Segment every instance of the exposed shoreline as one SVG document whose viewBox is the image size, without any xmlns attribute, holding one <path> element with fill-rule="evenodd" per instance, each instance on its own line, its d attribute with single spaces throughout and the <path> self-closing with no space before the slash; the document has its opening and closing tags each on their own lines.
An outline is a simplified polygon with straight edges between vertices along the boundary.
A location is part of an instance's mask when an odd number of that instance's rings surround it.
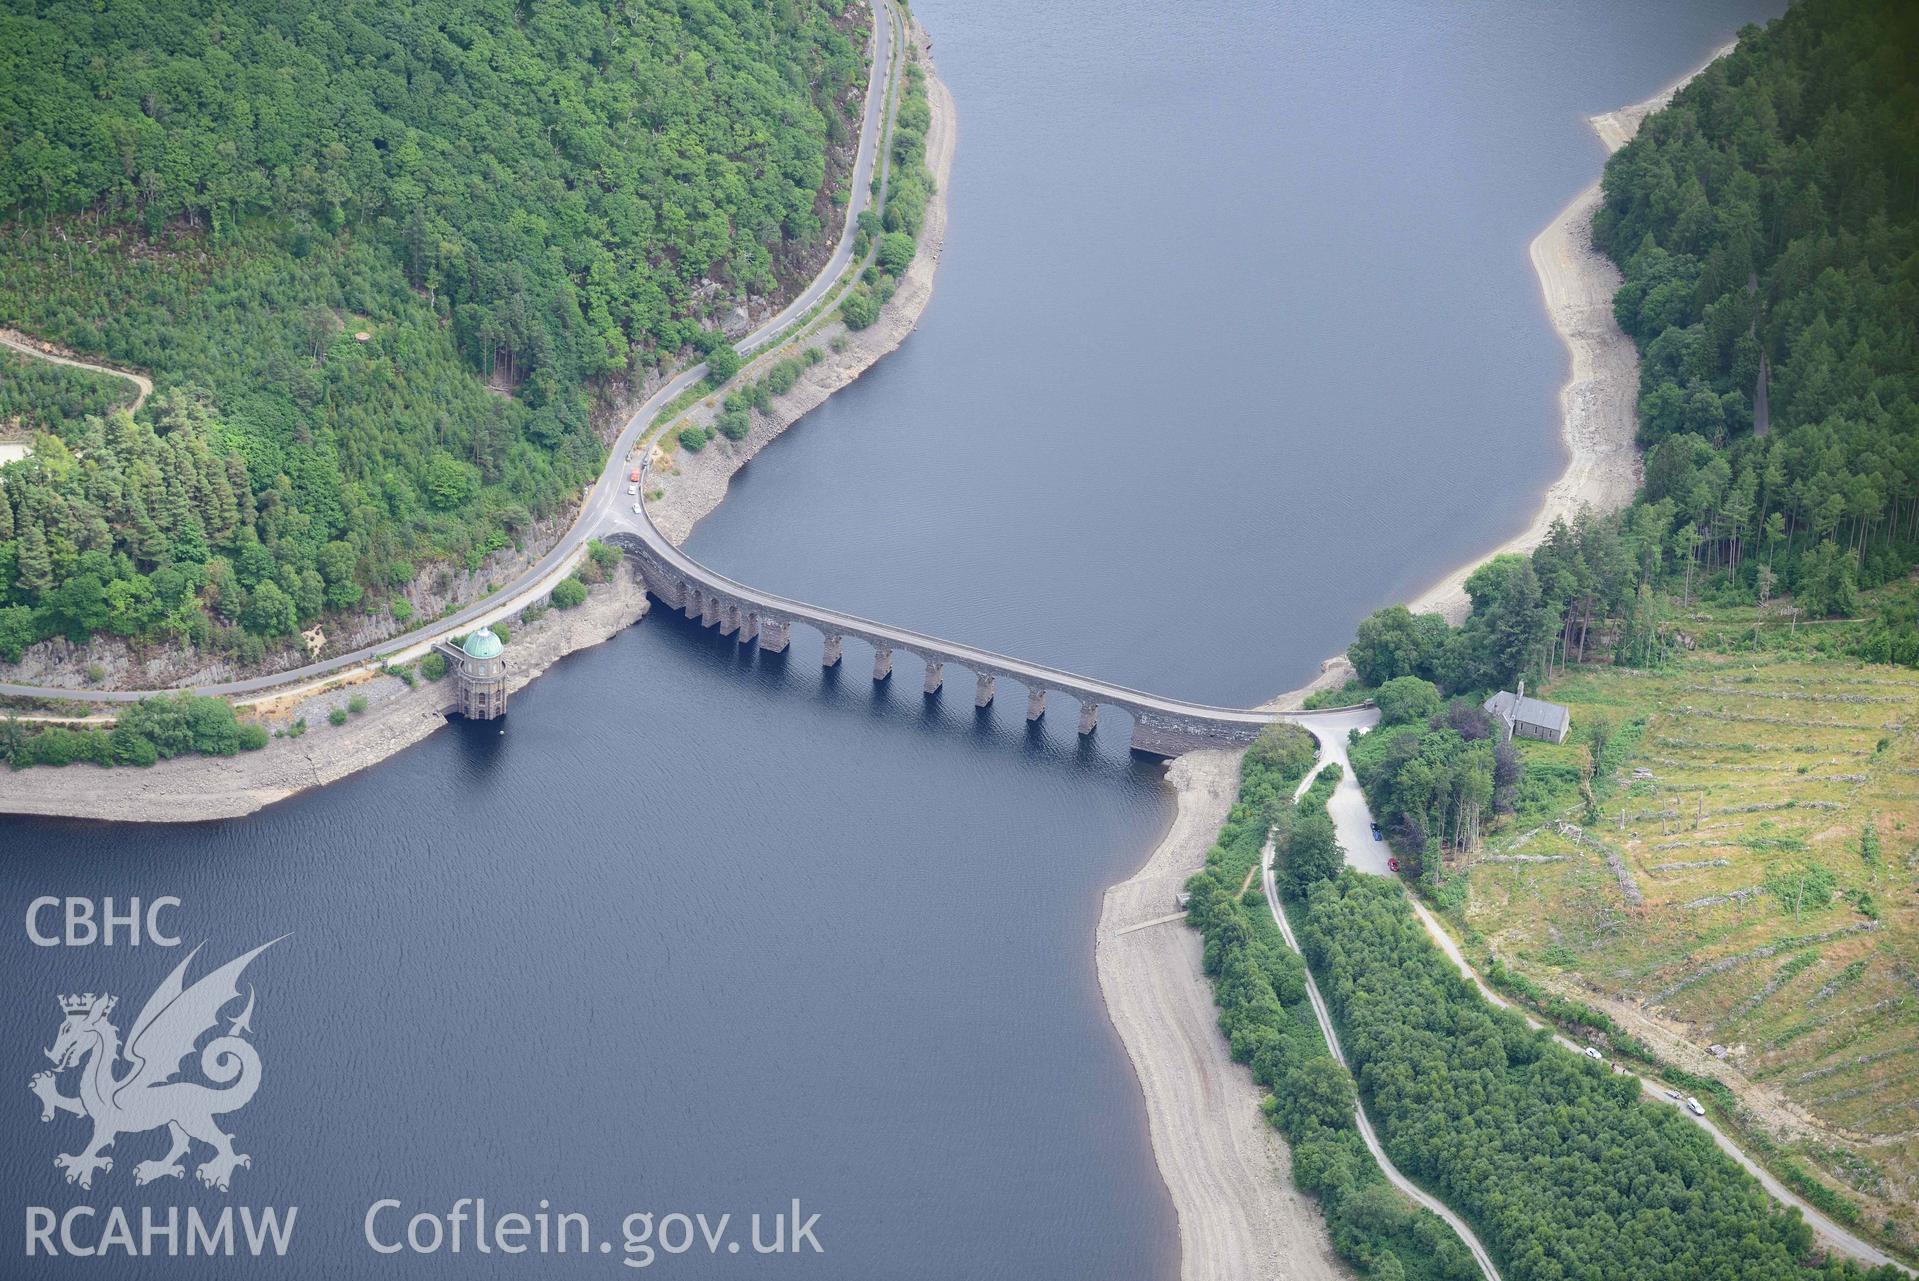
<svg viewBox="0 0 1919 1281">
<path fill-rule="evenodd" d="M 743 441 L 731 442 L 718 435 L 699 453 L 677 452 L 670 460 L 655 450 L 650 478 L 661 492 L 646 505 L 656 527 L 677 545 L 683 543 L 695 526 L 724 500 L 733 475 L 801 418 L 895 350 L 912 333 L 930 301 L 947 225 L 947 195 L 957 140 L 957 120 L 951 93 L 938 75 L 930 53 L 930 40 L 915 19 L 907 27 L 908 57 L 924 70 L 931 117 L 925 141 L 926 165 L 935 187 L 924 214 L 915 257 L 900 277 L 895 292 L 873 324 L 862 330 L 848 330 L 835 315 L 769 353 L 817 346 L 824 352 L 823 360 L 804 371 L 790 390 L 774 399 L 769 411 L 755 413 L 753 428 Z M 715 394 L 682 417 L 691 424 L 707 424 L 717 417 L 722 396 Z"/>
<path fill-rule="evenodd" d="M 195 822 L 238 817 L 367 768 L 443 729 L 451 703 L 451 684 L 406 686 L 392 676 L 346 673 L 255 704 L 272 709 L 262 719 L 274 729 L 305 715 L 310 730 L 299 738 L 275 738 L 262 750 L 229 758 L 181 757 L 144 768 L 106 768 L 86 763 L 12 771 L 0 763 L 0 813 L 126 822 Z M 930 59 L 930 41 L 915 21 L 907 33 L 926 75 L 931 119 L 927 135 L 927 164 L 935 179 L 915 257 L 873 326 L 849 335 L 844 348 L 806 371 L 737 446 L 720 440 L 664 479 L 667 492 L 652 509 L 660 526 L 677 544 L 724 498 L 730 476 L 782 431 L 893 350 L 911 333 L 930 299 L 947 219 L 946 194 L 956 137 L 954 102 Z M 605 642 L 644 616 L 648 603 L 637 581 L 624 566 L 609 584 L 594 588 L 587 604 L 573 611 L 550 610 L 537 623 L 515 628 L 509 655 L 509 690 L 519 690 L 567 654 Z M 367 696 L 369 709 L 337 728 L 324 723 L 325 710 L 354 694 Z M 844 329 L 835 318 L 813 332 L 822 343 Z"/>
<path fill-rule="evenodd" d="M 1262 1281 L 1266 1278 L 1334 1278 L 1349 1275 L 1334 1254 L 1325 1221 L 1312 1199 L 1292 1185 L 1290 1149 L 1258 1107 L 1263 1093 L 1248 1069 L 1232 1061 L 1201 964 L 1202 941 L 1178 913 L 1176 894 L 1199 869 L 1238 793 L 1240 752 L 1197 751 L 1174 760 L 1166 774 L 1178 800 L 1173 823 L 1142 867 L 1104 893 L 1095 951 L 1098 976 L 1107 1012 L 1131 1059 L 1144 1099 L 1155 1160 L 1178 1215 L 1182 1281 Z"/>
<path fill-rule="evenodd" d="M 1469 603 L 1463 584 L 1474 570 L 1497 555 L 1530 552 L 1542 542 L 1556 519 L 1570 520 L 1585 506 L 1606 513 L 1628 505 L 1642 478 L 1642 461 L 1636 445 L 1639 361 L 1636 346 L 1613 319 L 1612 299 L 1623 280 L 1614 264 L 1592 244 L 1591 222 L 1603 199 L 1597 179 L 1575 197 L 1531 242 L 1528 253 L 1539 281 L 1547 317 L 1569 352 L 1570 372 L 1560 392 L 1561 436 L 1569 456 L 1563 473 L 1546 489 L 1527 528 L 1488 552 L 1452 569 L 1407 603 L 1412 612 L 1439 612 L 1455 625 L 1465 617 Z M 1611 155 L 1631 140 L 1646 116 L 1665 106 L 1680 89 L 1735 46 L 1730 42 L 1652 97 L 1633 105 L 1588 118 L 1588 123 Z"/>
<path fill-rule="evenodd" d="M 1157 1163 L 1179 1214 L 1183 1281 L 1213 1277 L 1314 1276 L 1345 1276 L 1349 1271 L 1333 1259 L 1318 1206 L 1278 1176 L 1290 1166 L 1285 1145 L 1257 1108 L 1261 1092 L 1246 1069 L 1230 1062 L 1195 934 L 1176 921 L 1128 932 L 1127 927 L 1170 911 L 1174 890 L 1200 865 L 1233 800 L 1238 781 L 1238 753 L 1208 752 L 1181 757 L 1166 772 L 1178 804 L 1175 821 L 1139 870 L 1104 893 L 1096 953 L 1102 994 L 1141 1084 Z M 1638 487 L 1642 467 L 1635 447 L 1638 350 L 1612 317 L 1612 297 L 1622 280 L 1615 266 L 1591 244 L 1590 222 L 1602 199 L 1598 180 L 1573 199 L 1530 244 L 1548 318 L 1568 349 L 1571 369 L 1560 395 L 1567 466 L 1543 495 L 1527 529 L 1443 576 L 1408 604 L 1414 612 L 1438 611 L 1456 624 L 1466 613 L 1465 579 L 1495 555 L 1529 551 L 1541 542 L 1555 519 L 1570 519 L 1583 506 L 1607 512 L 1627 504 Z M 1642 103 L 1589 118 L 1609 154 L 1628 142 L 1646 118 L 1730 46 Z M 1264 704 L 1275 710 L 1297 709 L 1313 690 L 1341 685 L 1353 670 L 1342 652 L 1326 660 L 1315 679 Z M 1280 1154 L 1262 1160 L 1248 1130 L 1264 1130 Z M 1206 1034 L 1204 1047 L 1191 1042 L 1195 1026 Z"/>
</svg>

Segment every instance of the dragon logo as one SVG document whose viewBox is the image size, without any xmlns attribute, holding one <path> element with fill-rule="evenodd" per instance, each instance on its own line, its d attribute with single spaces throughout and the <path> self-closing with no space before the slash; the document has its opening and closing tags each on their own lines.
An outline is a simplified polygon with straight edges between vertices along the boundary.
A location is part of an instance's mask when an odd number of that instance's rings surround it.
<svg viewBox="0 0 1919 1281">
<path fill-rule="evenodd" d="M 243 1036 L 250 1032 L 255 999 L 249 986 L 246 1005 L 224 1034 L 211 1038 L 199 1052 L 200 1073 L 223 1089 L 176 1078 L 202 1037 L 219 1026 L 221 1010 L 239 998 L 238 981 L 246 966 L 277 939 L 244 954 L 185 987 L 184 976 L 199 947 L 186 956 L 147 1001 L 132 1026 L 123 1049 L 118 1030 L 110 1020 L 118 998 L 94 993 L 59 998 L 65 1017 L 53 1047 L 45 1052 L 56 1067 L 32 1077 L 29 1089 L 42 1100 L 42 1122 L 64 1112 L 93 1119 L 93 1137 L 80 1152 L 53 1158 L 69 1182 L 90 1189 L 95 1171 L 111 1171 L 113 1162 L 102 1153 L 120 1136 L 166 1127 L 171 1146 L 162 1159 L 141 1161 L 134 1168 L 136 1184 L 185 1175 L 181 1162 L 195 1139 L 213 1149 L 213 1157 L 197 1167 L 196 1176 L 206 1186 L 227 1191 L 234 1168 L 252 1164 L 249 1156 L 234 1151 L 232 1135 L 224 1132 L 216 1118 L 244 1107 L 255 1095 L 262 1075 L 259 1054 Z M 59 1094 L 58 1074 L 79 1068 L 78 1097 Z"/>
</svg>

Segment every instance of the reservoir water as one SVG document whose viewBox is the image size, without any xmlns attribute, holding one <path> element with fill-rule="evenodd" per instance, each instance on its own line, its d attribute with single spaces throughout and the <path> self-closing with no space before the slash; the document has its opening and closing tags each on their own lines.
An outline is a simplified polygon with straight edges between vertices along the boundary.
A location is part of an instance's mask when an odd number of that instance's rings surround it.
<svg viewBox="0 0 1919 1281">
<path fill-rule="evenodd" d="M 772 662 L 661 616 L 554 668 L 497 727 L 457 725 L 372 771 L 244 820 L 178 829 L 0 820 L 1 1065 L 15 1098 L 0 1110 L 0 1183 L 16 1233 L 28 1207 L 177 1208 L 300 1207 L 291 1252 L 267 1270 L 244 1259 L 31 1260 L 31 1276 L 619 1275 L 628 1212 L 732 1214 L 731 1240 L 798 1200 L 825 1254 L 658 1254 L 652 1268 L 691 1277 L 1168 1278 L 1177 1272 L 1176 1221 L 1155 1170 L 1132 1072 L 1100 1004 L 1091 957 L 1100 890 L 1138 865 L 1171 812 L 1156 766 L 1128 757 L 1122 717 L 1082 745 L 1064 717 L 1029 735 L 1015 702 L 976 718 L 964 688 L 925 702 L 910 664 L 876 693 L 856 648 L 841 673 L 821 675 L 812 635 Z M 1583 116 L 1647 96 L 1777 3 L 1488 5 L 1052 4 L 919 0 L 961 115 L 949 234 L 934 303 L 907 345 L 757 458 L 689 548 L 727 573 L 777 590 L 1141 686 L 1220 702 L 1254 702 L 1304 680 L 1365 615 L 1519 528 L 1561 461 L 1554 418 L 1565 355 L 1544 321 L 1525 245 L 1601 163 Z M 221 1121 L 252 1160 L 224 1194 L 185 1178 L 135 1186 L 132 1166 L 163 1151 L 159 1134 L 123 1137 L 90 1193 L 65 1185 L 52 1159 L 85 1139 L 76 1117 L 43 1124 L 25 1083 L 46 1065 L 66 992 L 114 992 L 122 1032 L 187 947 L 37 948 L 20 924 L 38 895 L 182 900 L 163 925 L 204 949 L 194 974 L 284 934 L 245 974 L 265 1076 L 256 1100 Z M 382 1240 L 463 1197 L 485 1197 L 489 1215 L 583 1212 L 595 1245 L 588 1255 L 375 1254 L 362 1239 L 367 1208 L 388 1197 Z"/>
</svg>

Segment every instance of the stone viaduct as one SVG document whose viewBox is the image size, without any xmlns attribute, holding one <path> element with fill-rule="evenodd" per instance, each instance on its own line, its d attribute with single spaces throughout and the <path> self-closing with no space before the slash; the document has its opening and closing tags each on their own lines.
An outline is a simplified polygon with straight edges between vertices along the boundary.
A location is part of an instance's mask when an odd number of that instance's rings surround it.
<svg viewBox="0 0 1919 1281">
<path fill-rule="evenodd" d="M 1116 707 L 1132 717 L 1131 747 L 1143 753 L 1169 758 L 1202 748 L 1243 748 L 1264 726 L 1281 718 L 1275 712 L 1214 707 L 1151 694 L 764 592 L 728 579 L 684 554 L 662 535 L 643 512 L 631 519 L 620 517 L 620 530 L 602 535 L 603 541 L 620 548 L 636 563 L 649 594 L 661 603 L 746 644 L 757 643 L 764 653 L 785 653 L 795 623 L 814 628 L 824 637 L 823 666 L 841 664 L 845 640 L 855 638 L 872 647 L 874 681 L 890 680 L 896 652 L 912 653 L 924 666 L 923 692 L 930 696 L 942 690 L 950 664 L 974 676 L 974 706 L 982 709 L 996 700 L 1001 680 L 1020 686 L 1026 695 L 1026 719 L 1034 722 L 1045 714 L 1047 695 L 1056 692 L 1078 700 L 1078 733 L 1093 734 L 1101 707 Z M 1310 721 L 1314 713 L 1292 712 L 1285 719 Z"/>
</svg>

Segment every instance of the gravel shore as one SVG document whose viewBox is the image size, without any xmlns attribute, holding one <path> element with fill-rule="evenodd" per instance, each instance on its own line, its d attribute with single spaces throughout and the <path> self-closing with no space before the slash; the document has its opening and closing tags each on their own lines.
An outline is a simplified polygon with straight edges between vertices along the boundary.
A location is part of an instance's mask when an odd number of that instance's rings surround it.
<svg viewBox="0 0 1919 1281">
<path fill-rule="evenodd" d="M 1142 868 L 1105 892 L 1096 945 L 1097 972 L 1110 1017 L 1127 1048 L 1144 1095 L 1154 1155 L 1179 1217 L 1182 1281 L 1256 1281 L 1261 1278 L 1331 1278 L 1343 1275 L 1316 1204 L 1291 1183 L 1289 1150 L 1258 1108 L 1263 1092 L 1246 1068 L 1231 1061 L 1201 961 L 1202 941 L 1178 913 L 1176 894 L 1203 862 L 1238 792 L 1240 755 L 1236 752 L 1200 751 L 1176 759 L 1166 776 L 1178 795 L 1178 810 L 1169 830 Z"/>
<path fill-rule="evenodd" d="M 320 693 L 301 693 L 257 713 L 273 729 L 305 717 L 309 731 L 297 738 L 274 738 L 265 749 L 232 758 L 181 757 L 144 769 L 107 769 L 87 764 L 12 772 L 0 767 L 0 812 L 118 821 L 189 822 L 235 817 L 360 771 L 422 740 L 443 725 L 451 704 L 451 686 L 420 683 L 412 690 L 390 675 L 332 683 Z M 925 213 L 916 256 L 874 325 L 851 334 L 834 317 L 807 340 L 823 347 L 844 334 L 842 349 L 808 370 L 765 414 L 756 414 L 753 433 L 737 446 L 720 438 L 699 455 L 681 455 L 676 468 L 657 476 L 664 494 L 649 507 L 659 525 L 677 544 L 724 498 L 730 477 L 770 440 L 897 347 L 912 332 L 931 297 L 947 219 L 946 195 L 956 139 L 954 102 L 932 63 L 925 31 L 913 23 L 908 35 L 926 74 L 931 119 L 927 137 L 927 163 L 937 187 Z M 525 686 L 565 654 L 603 642 L 645 615 L 645 591 L 624 567 L 611 583 L 595 588 L 587 604 L 573 611 L 549 611 L 537 623 L 515 628 L 509 654 L 509 691 Z M 368 709 L 337 728 L 326 723 L 327 712 L 356 693 L 368 699 Z"/>
<path fill-rule="evenodd" d="M 451 677 L 435 685 L 419 679 L 411 689 L 395 676 L 378 675 L 283 700 L 283 704 L 257 710 L 268 727 L 281 730 L 304 718 L 308 728 L 301 736 L 273 738 L 264 749 L 229 758 L 179 757 L 145 768 L 105 768 L 87 763 L 13 771 L 0 767 L 0 813 L 138 822 L 194 822 L 242 816 L 307 789 L 337 781 L 417 743 L 444 725 L 454 697 Z M 606 583 L 594 587 L 586 603 L 571 611 L 549 610 L 537 621 L 513 627 L 508 682 L 509 695 L 530 683 L 564 655 L 603 642 L 643 616 L 648 604 L 644 588 L 624 564 Z M 328 724 L 327 714 L 356 695 L 367 699 L 367 709 L 338 726 Z"/>
<path fill-rule="evenodd" d="M 1639 362 L 1633 341 L 1616 325 L 1611 301 L 1622 280 L 1617 268 L 1592 244 L 1591 225 L 1603 197 L 1597 181 L 1576 196 L 1530 244 L 1530 257 L 1538 277 L 1548 317 L 1569 351 L 1570 373 L 1561 391 L 1562 433 L 1569 455 L 1565 472 L 1547 489 L 1527 529 L 1486 554 L 1454 569 L 1408 604 L 1413 612 L 1438 612 L 1457 624 L 1469 610 L 1463 583 L 1473 570 L 1497 554 L 1529 552 L 1541 544 L 1555 519 L 1571 519 L 1583 506 L 1607 513 L 1629 504 L 1641 478 L 1641 459 L 1635 444 Z M 1644 119 L 1667 103 L 1685 84 L 1733 47 L 1728 43 L 1698 67 L 1644 102 L 1589 118 L 1589 124 L 1611 153 L 1629 142 Z"/>
<path fill-rule="evenodd" d="M 925 31 L 915 22 L 908 27 L 911 54 L 924 71 L 931 117 L 926 138 L 926 165 L 936 185 L 924 215 L 915 256 L 877 320 L 864 330 L 850 331 L 834 316 L 801 339 L 782 346 L 782 351 L 819 347 L 825 358 L 805 371 L 789 391 L 775 398 L 768 412 L 754 412 L 752 429 L 744 440 L 733 443 L 718 435 L 698 454 L 676 449 L 671 457 L 655 452 L 651 476 L 659 491 L 646 506 L 656 526 L 677 545 L 724 499 L 732 476 L 786 429 L 896 349 L 912 333 L 931 298 L 947 222 L 947 197 L 957 138 L 955 110 L 951 94 L 936 72 Z M 683 416 L 689 425 L 708 425 L 718 416 L 720 396 L 716 395 Z"/>
<path fill-rule="evenodd" d="M 1143 868 L 1104 894 L 1096 952 L 1100 980 L 1110 1016 L 1131 1057 L 1145 1097 L 1155 1157 L 1180 1217 L 1183 1278 L 1327 1277 L 1348 1275 L 1333 1255 L 1316 1204 L 1291 1186 L 1287 1147 L 1258 1110 L 1260 1091 L 1246 1069 L 1231 1063 L 1201 963 L 1200 938 L 1179 920 L 1138 927 L 1172 911 L 1177 887 L 1200 866 L 1227 813 L 1237 788 L 1239 753 L 1201 752 L 1178 758 L 1166 773 L 1179 798 L 1174 824 Z M 1457 623 L 1467 611 L 1464 581 L 1486 558 L 1537 547 L 1555 518 L 1571 518 L 1582 506 L 1611 511 L 1629 502 L 1640 480 L 1636 445 L 1637 349 L 1612 318 L 1611 302 L 1621 278 L 1613 264 L 1591 244 L 1591 222 L 1602 195 L 1597 181 L 1573 200 L 1532 243 L 1530 250 L 1550 320 L 1568 347 L 1571 372 L 1561 394 L 1562 432 L 1570 454 L 1566 470 L 1548 490 L 1525 532 L 1451 572 L 1409 604 L 1415 612 L 1438 611 Z M 1610 150 L 1618 150 L 1697 70 L 1654 97 L 1589 122 Z M 1353 674 L 1343 654 L 1328 659 L 1313 682 L 1270 700 L 1266 707 L 1291 711 L 1314 689 L 1339 685 Z"/>
</svg>

